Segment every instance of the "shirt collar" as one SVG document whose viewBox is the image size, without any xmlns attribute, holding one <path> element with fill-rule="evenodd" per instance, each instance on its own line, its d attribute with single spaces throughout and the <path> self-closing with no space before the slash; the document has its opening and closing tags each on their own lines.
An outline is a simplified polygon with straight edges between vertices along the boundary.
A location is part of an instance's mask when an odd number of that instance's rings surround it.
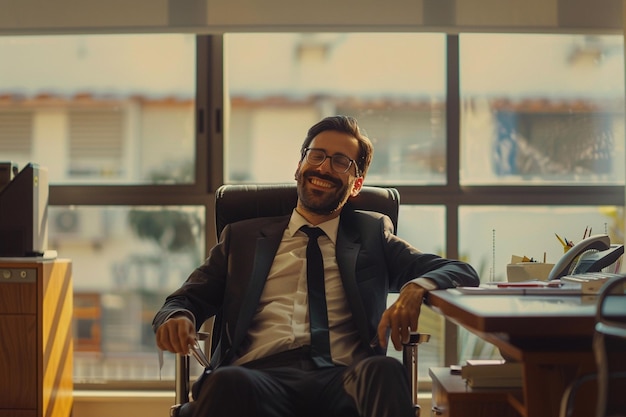
<svg viewBox="0 0 626 417">
<path fill-rule="evenodd" d="M 292 237 L 297 233 L 302 226 L 306 225 L 312 227 L 317 227 L 321 228 L 331 241 L 336 245 L 337 234 L 339 222 L 339 215 L 335 218 L 319 224 L 315 226 L 311 225 L 303 216 L 294 209 L 291 216 L 290 221 L 287 228 L 288 235 Z"/>
</svg>

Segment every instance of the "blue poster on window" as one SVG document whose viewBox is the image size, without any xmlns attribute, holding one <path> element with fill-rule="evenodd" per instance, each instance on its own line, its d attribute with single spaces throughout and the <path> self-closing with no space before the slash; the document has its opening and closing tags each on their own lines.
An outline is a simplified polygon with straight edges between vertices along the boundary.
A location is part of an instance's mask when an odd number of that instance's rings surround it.
<svg viewBox="0 0 626 417">
<path fill-rule="evenodd" d="M 494 170 L 496 175 L 501 176 L 512 175 L 517 174 L 516 158 L 517 150 L 516 138 L 517 114 L 513 112 L 496 112 L 496 137 L 492 157 Z"/>
</svg>

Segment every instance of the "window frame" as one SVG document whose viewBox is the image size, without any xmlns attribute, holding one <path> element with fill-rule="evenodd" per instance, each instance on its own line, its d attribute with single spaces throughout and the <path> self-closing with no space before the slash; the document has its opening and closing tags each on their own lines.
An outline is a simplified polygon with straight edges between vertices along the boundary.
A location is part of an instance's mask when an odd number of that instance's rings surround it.
<svg viewBox="0 0 626 417">
<path fill-rule="evenodd" d="M 214 219 L 214 206 L 215 192 L 224 180 L 224 164 L 223 157 L 225 134 L 225 108 L 223 35 L 198 35 L 196 45 L 196 101 L 195 180 L 193 184 L 161 185 L 50 185 L 49 204 L 65 206 L 70 205 L 196 205 L 204 206 L 207 218 L 205 229 L 205 245 L 207 252 L 216 243 Z M 461 186 L 460 181 L 460 135 L 459 34 L 446 34 L 446 116 L 446 158 L 447 184 L 442 186 L 398 185 L 402 204 L 413 205 L 441 205 L 445 207 L 445 242 L 446 257 L 459 258 L 459 207 L 469 205 L 526 205 L 530 206 L 547 205 L 588 205 L 591 200 L 597 205 L 624 206 L 626 188 L 622 185 L 609 186 L 579 185 L 556 186 L 552 185 L 512 186 Z M 457 327 L 446 320 L 444 361 L 446 365 L 456 363 L 457 351 Z M 113 386 L 124 386 L 124 381 L 112 381 L 104 385 L 108 390 Z M 89 386 L 77 384 L 77 388 Z M 377 185 L 374 181 L 368 185 Z M 167 383 L 168 388 L 174 385 Z"/>
</svg>

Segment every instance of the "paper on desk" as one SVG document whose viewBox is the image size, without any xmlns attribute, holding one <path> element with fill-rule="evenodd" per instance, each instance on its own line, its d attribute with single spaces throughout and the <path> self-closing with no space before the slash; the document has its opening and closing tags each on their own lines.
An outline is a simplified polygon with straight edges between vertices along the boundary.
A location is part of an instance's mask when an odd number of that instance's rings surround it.
<svg viewBox="0 0 626 417">
<path fill-rule="evenodd" d="M 512 255 L 511 258 L 511 264 L 525 263 L 530 262 L 537 262 L 535 259 L 527 257 L 526 255 L 522 256 Z"/>
<path fill-rule="evenodd" d="M 580 285 L 571 284 L 567 283 L 559 287 L 555 286 L 554 280 L 548 283 L 543 281 L 535 280 L 531 280 L 524 282 L 494 282 L 481 284 L 479 287 L 456 287 L 462 294 L 485 295 L 559 295 L 582 294 L 582 290 Z"/>
</svg>

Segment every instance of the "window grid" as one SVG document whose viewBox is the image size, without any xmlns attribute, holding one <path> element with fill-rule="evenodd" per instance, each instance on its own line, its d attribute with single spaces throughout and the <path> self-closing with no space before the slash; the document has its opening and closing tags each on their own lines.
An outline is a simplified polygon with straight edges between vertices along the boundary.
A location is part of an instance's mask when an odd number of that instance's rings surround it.
<svg viewBox="0 0 626 417">
<path fill-rule="evenodd" d="M 219 35 L 198 36 L 197 49 L 197 74 L 208 75 L 197 80 L 196 183 L 194 187 L 170 187 L 172 193 L 164 192 L 162 187 L 120 187 L 98 186 L 98 192 L 92 192 L 89 187 L 51 185 L 49 202 L 53 205 L 91 204 L 95 205 L 136 204 L 139 200 L 143 204 L 168 205 L 173 199 L 180 204 L 196 204 L 200 202 L 205 205 L 207 219 L 214 218 L 213 202 L 215 189 L 223 182 L 223 151 L 222 110 L 223 94 L 222 65 L 223 37 Z M 558 186 L 461 186 L 459 179 L 459 151 L 460 113 L 458 35 L 447 35 L 447 100 L 446 104 L 447 142 L 446 166 L 447 184 L 439 186 L 398 186 L 402 199 L 402 204 L 417 205 L 423 204 L 442 205 L 446 208 L 446 257 L 458 257 L 458 207 L 465 205 L 587 205 L 591 201 L 598 205 L 624 206 L 624 186 L 592 186 L 586 185 L 562 187 Z M 456 361 L 456 331 L 451 326 L 445 329 L 446 341 L 446 365 Z M 216 243 L 212 222 L 206 221 L 206 250 Z M 145 192 L 138 201 L 137 193 L 138 189 Z"/>
</svg>

